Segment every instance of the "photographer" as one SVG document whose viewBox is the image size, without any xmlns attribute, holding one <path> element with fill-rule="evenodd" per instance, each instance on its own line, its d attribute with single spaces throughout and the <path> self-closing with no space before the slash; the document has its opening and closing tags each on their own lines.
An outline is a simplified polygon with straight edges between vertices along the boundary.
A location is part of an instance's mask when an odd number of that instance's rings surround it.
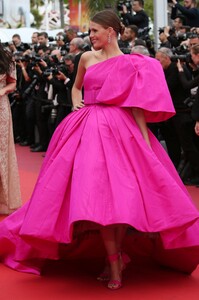
<svg viewBox="0 0 199 300">
<path fill-rule="evenodd" d="M 173 53 L 170 49 L 162 48 L 157 51 L 156 55 L 156 59 L 158 59 L 162 65 L 165 75 L 168 86 L 176 111 L 176 115 L 166 122 L 161 125 L 161 132 L 166 142 L 168 149 L 169 154 L 177 169 L 180 163 L 181 158 L 181 148 L 184 154 L 185 160 L 189 162 L 193 176 L 197 175 L 199 171 L 199 152 L 195 144 L 193 137 L 194 128 L 194 124 L 191 115 L 191 110 L 184 102 L 190 95 L 190 89 L 185 89 L 181 81 L 180 82 L 179 74 L 176 62 L 172 62 Z M 182 179 L 186 182 L 190 175 L 191 174 L 184 174 Z"/>
<path fill-rule="evenodd" d="M 38 33 L 38 44 L 42 46 L 42 45 L 48 47 L 49 40 L 48 39 L 48 33 L 46 32 L 42 32 Z"/>
<path fill-rule="evenodd" d="M 21 38 L 19 34 L 14 34 L 12 37 L 12 41 L 15 46 L 17 51 L 19 52 L 23 52 L 30 48 L 28 44 L 23 43 L 21 40 Z"/>
<path fill-rule="evenodd" d="M 125 41 L 129 42 L 128 43 L 128 47 L 126 47 L 131 49 L 134 45 L 136 38 L 137 40 L 138 34 L 138 27 L 135 25 L 128 25 L 130 26 L 125 27 L 124 33 L 124 37 Z"/>
<path fill-rule="evenodd" d="M 184 6 L 183 6 L 177 2 L 179 1 L 173 0 L 170 1 L 172 4 L 171 19 L 175 19 L 177 14 L 178 14 L 178 9 L 186 19 L 186 25 L 190 26 L 191 27 L 199 27 L 199 11 L 196 6 L 197 6 L 196 0 L 184 0 Z"/>
<path fill-rule="evenodd" d="M 14 133 L 15 141 L 20 143 L 20 145 L 25 145 L 27 142 L 27 134 L 28 136 L 27 130 L 26 109 L 27 107 L 28 99 L 23 97 L 23 94 L 25 90 L 29 85 L 30 81 L 30 78 L 28 74 L 28 54 L 19 52 L 14 55 L 14 59 L 16 63 L 17 79 L 17 90 L 11 95 L 10 96 L 13 101 L 11 104 L 12 109 L 13 125 L 13 129 Z"/>
<path fill-rule="evenodd" d="M 132 25 L 136 25 L 140 30 L 149 26 L 149 18 L 143 8 L 144 6 L 144 1 L 142 0 L 134 0 L 132 4 L 132 9 L 135 14 L 132 14 L 128 13 L 127 8 L 124 4 L 123 6 L 123 10 L 122 14 L 123 22 L 125 26 Z"/>
<path fill-rule="evenodd" d="M 49 113 L 48 111 L 42 112 L 42 108 L 45 104 L 48 98 L 48 87 L 46 78 L 43 74 L 48 67 L 48 61 L 45 60 L 45 56 L 47 52 L 45 52 L 47 48 L 44 44 L 43 46 L 39 46 L 38 51 L 39 56 L 34 57 L 33 61 L 31 63 L 31 67 L 34 73 L 31 84 L 33 86 L 26 92 L 31 94 L 32 98 L 34 99 L 36 124 L 38 129 L 39 141 L 35 144 L 31 146 L 31 152 L 41 152 L 46 151 L 49 141 L 49 136 L 48 123 Z"/>
<path fill-rule="evenodd" d="M 84 44 L 84 40 L 82 38 L 78 37 L 77 38 L 73 38 L 70 42 L 69 47 L 69 54 L 73 54 L 75 55 L 74 70 L 73 74 L 74 78 L 73 81 L 75 81 L 76 73 L 77 75 L 78 66 L 81 56 L 83 52 L 83 50 L 82 48 Z"/>
<path fill-rule="evenodd" d="M 185 19 L 183 16 L 179 15 L 177 15 L 174 20 L 173 22 L 173 26 L 172 27 L 168 26 L 162 27 L 164 28 L 159 28 L 159 38 L 162 43 L 160 46 L 161 47 L 175 48 L 180 46 L 184 41 L 187 41 L 188 37 L 188 32 L 190 29 L 190 27 L 189 26 L 185 26 Z"/>
<path fill-rule="evenodd" d="M 195 127 L 195 131 L 198 136 L 199 136 L 199 89 L 197 89 L 197 92 L 195 96 L 195 102 L 193 103 L 192 110 L 192 116 L 193 118 L 196 122 Z M 198 66 L 199 64 L 199 44 L 198 44 L 191 47 L 191 55 L 192 59 L 196 66 Z M 199 78 L 198 80 L 199 74 L 198 77 L 195 78 L 195 82 L 197 79 L 198 83 L 198 88 L 199 86 Z"/>
<path fill-rule="evenodd" d="M 165 38 L 168 42 L 170 46 L 169 48 L 175 48 L 181 45 L 182 42 L 188 39 L 187 33 L 186 30 L 188 29 L 183 26 L 176 30 L 175 27 L 173 27 L 167 26 L 162 29 L 160 27 L 159 31 L 160 35 L 162 33 L 164 33 Z"/>
<path fill-rule="evenodd" d="M 162 29 L 161 31 L 159 28 L 159 39 L 161 43 L 160 44 L 159 48 L 165 47 L 170 48 L 171 48 L 171 44 L 168 39 L 169 34 L 167 33 L 166 29 Z"/>
<path fill-rule="evenodd" d="M 48 123 L 49 125 L 50 138 L 56 128 L 63 119 L 70 113 L 72 108 L 71 91 L 73 83 L 73 77 L 74 65 L 75 55 L 69 54 L 64 57 L 64 64 L 57 64 L 56 68 L 51 69 L 52 72 L 50 74 L 47 78 L 49 84 L 52 85 L 53 90 L 52 99 L 53 99 L 51 105 L 46 105 L 46 109 L 50 108 L 50 114 Z M 45 109 L 45 105 L 43 108 Z"/>
<path fill-rule="evenodd" d="M 196 76 L 199 74 L 199 71 L 197 67 L 193 62 L 191 58 L 190 50 L 192 46 L 197 45 L 199 42 L 199 35 L 195 32 L 191 32 L 188 34 L 188 38 L 185 42 L 181 43 L 181 45 L 174 50 L 175 53 L 181 57 L 183 58 L 179 60 L 185 61 L 183 62 L 183 66 L 185 62 L 186 65 L 187 70 L 188 69 L 190 73 L 193 78 Z M 187 86 L 187 83 L 183 82 L 184 86 Z M 179 65 L 180 65 L 180 63 L 176 64 Z M 192 78 L 188 78 L 188 79 L 192 79 Z"/>
<path fill-rule="evenodd" d="M 68 51 L 68 47 L 66 43 L 67 42 L 66 35 L 62 32 L 58 32 L 55 38 L 55 40 L 57 45 L 57 49 L 61 51 Z"/>
<path fill-rule="evenodd" d="M 73 28 L 67 28 L 65 29 L 64 27 L 64 31 L 66 38 L 66 42 L 69 43 L 70 43 L 71 40 L 77 37 L 77 30 Z"/>
</svg>

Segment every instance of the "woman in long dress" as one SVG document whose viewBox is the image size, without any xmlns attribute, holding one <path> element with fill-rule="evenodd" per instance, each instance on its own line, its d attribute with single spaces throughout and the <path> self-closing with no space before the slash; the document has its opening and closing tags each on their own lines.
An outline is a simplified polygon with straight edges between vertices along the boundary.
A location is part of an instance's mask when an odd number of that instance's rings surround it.
<svg viewBox="0 0 199 300">
<path fill-rule="evenodd" d="M 10 108 L 10 105 L 7 94 L 15 90 L 16 84 L 16 77 L 14 65 L 11 54 L 5 50 L 0 43 L 0 214 L 9 214 L 21 206 L 21 199 L 20 190 L 18 169 L 16 157 L 13 137 L 12 120 Z"/>
<path fill-rule="evenodd" d="M 160 122 L 172 117 L 175 113 L 161 66 L 157 60 L 137 54 L 125 55 L 119 49 L 117 39 L 118 34 L 123 32 L 123 28 L 117 15 L 109 9 L 95 14 L 90 23 L 90 36 L 94 51 L 84 53 L 81 57 L 78 72 L 72 93 L 74 112 L 64 119 L 55 132 L 51 141 L 31 199 L 20 209 L 0 223 L 0 255 L 4 263 L 10 267 L 19 271 L 38 274 L 45 259 L 60 259 L 60 245 L 66 245 L 66 252 L 74 251 L 79 235 L 87 231 L 100 232 L 107 252 L 106 278 L 100 274 L 100 279 L 108 279 L 108 288 L 117 289 L 121 287 L 121 277 L 125 262 L 124 250 L 130 254 L 142 252 L 139 241 L 142 237 L 151 244 L 144 250 L 150 252 L 150 256 L 159 263 L 190 274 L 199 264 L 199 214 L 178 175 L 166 152 L 157 140 L 147 128 L 146 122 Z M 126 250 L 123 243 L 124 238 L 129 242 Z M 130 234 L 126 235 L 126 228 L 131 228 Z M 82 98 L 82 86 L 84 86 L 84 102 Z"/>
</svg>

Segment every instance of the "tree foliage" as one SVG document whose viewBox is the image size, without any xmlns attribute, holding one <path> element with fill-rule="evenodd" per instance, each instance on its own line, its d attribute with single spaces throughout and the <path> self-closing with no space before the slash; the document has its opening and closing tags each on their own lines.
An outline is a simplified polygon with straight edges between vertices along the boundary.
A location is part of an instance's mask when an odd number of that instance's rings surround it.
<svg viewBox="0 0 199 300">
<path fill-rule="evenodd" d="M 154 17 L 153 10 L 154 12 L 153 7 L 153 0 L 145 0 L 144 8 L 149 17 L 150 17 L 153 21 Z"/>
<path fill-rule="evenodd" d="M 117 6 L 118 1 L 116 0 L 94 0 L 96 1 L 90 0 L 85 0 L 88 12 L 88 15 L 91 16 L 95 14 L 97 12 L 106 8 L 114 8 L 114 10 Z M 150 17 L 152 20 L 153 18 L 153 0 L 145 0 L 145 4 L 144 8 L 147 13 Z M 76 3 L 80 2 L 78 1 L 80 0 L 75 0 Z"/>
<path fill-rule="evenodd" d="M 118 1 L 116 0 L 82 0 L 83 1 L 87 4 L 86 5 L 88 13 L 88 17 L 90 17 L 94 15 L 95 13 L 99 11 L 107 8 L 111 8 L 116 9 Z M 35 18 L 35 23 L 38 28 L 42 20 L 42 16 L 39 13 L 39 9 L 38 11 L 39 6 L 44 5 L 45 1 L 43 0 L 30 0 L 31 7 L 31 11 Z M 145 8 L 145 10 L 152 20 L 153 20 L 153 0 L 145 0 L 144 10 Z M 66 4 L 70 1 L 67 0 L 64 0 L 65 5 Z M 74 0 L 74 2 L 78 3 L 80 0 Z"/>
</svg>

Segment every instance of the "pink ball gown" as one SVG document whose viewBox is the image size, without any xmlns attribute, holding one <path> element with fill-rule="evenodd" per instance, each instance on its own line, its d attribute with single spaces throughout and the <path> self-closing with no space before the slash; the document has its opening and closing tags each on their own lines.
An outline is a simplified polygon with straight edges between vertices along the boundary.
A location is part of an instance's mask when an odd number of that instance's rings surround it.
<svg viewBox="0 0 199 300">
<path fill-rule="evenodd" d="M 31 199 L 20 209 L 0 223 L 0 257 L 5 264 L 14 269 L 25 272 L 40 273 L 41 263 L 46 259 L 59 259 L 59 248 L 61 244 L 70 245 L 78 235 L 78 224 L 84 224 L 87 229 L 101 225 L 120 223 L 128 224 L 132 229 L 131 243 L 136 247 L 137 233 L 144 234 L 146 239 L 151 237 L 151 256 L 161 264 L 186 272 L 190 273 L 196 268 L 199 261 L 199 214 L 165 151 L 153 135 L 149 132 L 152 149 L 148 147 L 131 113 L 131 107 L 138 107 L 143 108 L 147 122 L 157 122 L 166 120 L 175 114 L 162 69 L 161 65 L 154 59 L 135 54 L 133 55 L 121 55 L 93 65 L 88 68 L 84 79 L 85 97 L 84 95 L 85 107 L 71 114 L 65 118 L 55 132 L 50 144 Z"/>
</svg>

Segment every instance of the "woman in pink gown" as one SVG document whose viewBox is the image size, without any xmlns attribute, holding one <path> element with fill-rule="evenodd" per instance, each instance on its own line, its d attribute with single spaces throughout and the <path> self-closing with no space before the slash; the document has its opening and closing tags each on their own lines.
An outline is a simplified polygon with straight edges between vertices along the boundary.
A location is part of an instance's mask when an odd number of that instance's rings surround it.
<svg viewBox="0 0 199 300">
<path fill-rule="evenodd" d="M 59 259 L 59 245 L 64 244 L 69 249 L 81 232 L 94 229 L 101 232 L 109 261 L 108 288 L 117 289 L 121 287 L 121 274 L 125 262 L 121 254 L 123 238 L 127 227 L 132 228 L 127 250 L 130 255 L 134 248 L 139 252 L 138 236 L 143 234 L 145 240 L 149 239 L 151 256 L 161 264 L 190 274 L 196 268 L 199 261 L 199 214 L 165 151 L 146 126 L 146 122 L 157 122 L 166 120 L 175 114 L 172 103 L 160 64 L 154 59 L 137 54 L 125 55 L 118 49 L 117 36 L 124 30 L 115 12 L 108 10 L 95 14 L 90 24 L 90 38 L 95 50 L 83 54 L 80 61 L 76 80 L 72 91 L 74 110 L 60 125 L 56 130 L 50 144 L 36 185 L 30 201 L 17 211 L 0 223 L 0 255 L 4 263 L 10 267 L 19 271 L 39 274 L 42 263 L 45 259 Z M 82 99 L 81 86 L 84 86 L 84 103 Z"/>
</svg>

